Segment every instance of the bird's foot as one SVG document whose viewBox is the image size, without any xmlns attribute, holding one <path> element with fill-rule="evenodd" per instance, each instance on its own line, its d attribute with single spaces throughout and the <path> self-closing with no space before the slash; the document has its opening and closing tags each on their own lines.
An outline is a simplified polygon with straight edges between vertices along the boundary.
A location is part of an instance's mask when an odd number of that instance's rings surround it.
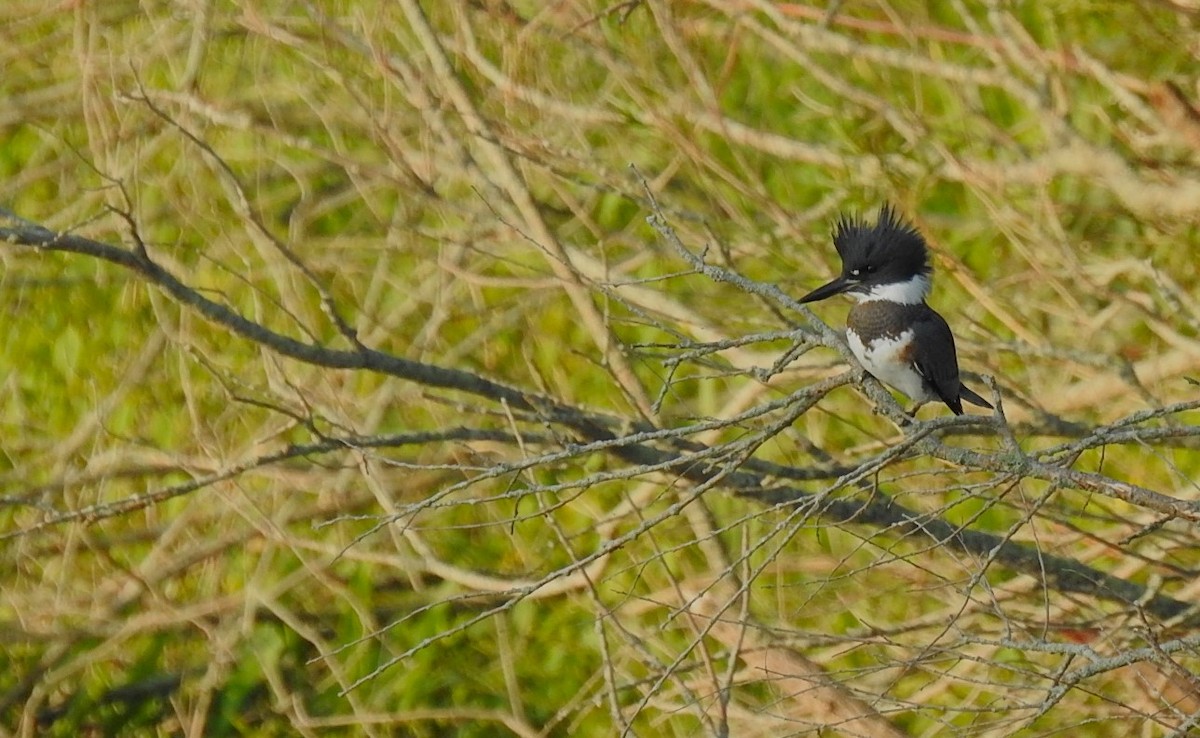
<svg viewBox="0 0 1200 738">
<path fill-rule="evenodd" d="M 900 424 L 903 427 L 907 427 L 915 424 L 918 422 L 917 413 L 920 408 L 924 406 L 925 402 L 918 402 L 910 408 L 904 410 L 905 417 Z"/>
</svg>

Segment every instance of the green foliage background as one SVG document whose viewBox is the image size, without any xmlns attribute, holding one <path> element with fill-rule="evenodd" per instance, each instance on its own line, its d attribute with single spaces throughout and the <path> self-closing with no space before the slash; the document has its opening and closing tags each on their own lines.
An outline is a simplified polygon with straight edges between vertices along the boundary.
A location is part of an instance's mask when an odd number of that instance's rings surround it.
<svg viewBox="0 0 1200 738">
<path fill-rule="evenodd" d="M 0 204 L 32 221 L 149 253 L 186 282 L 280 333 L 343 348 L 347 340 L 322 304 L 330 299 L 364 344 L 416 360 L 472 371 L 624 418 L 652 406 L 661 427 L 737 412 L 839 371 L 827 352 L 809 352 L 772 382 L 757 382 L 746 367 L 768 367 L 788 345 L 780 340 L 671 366 L 683 345 L 787 328 L 790 320 L 734 287 L 694 274 L 648 225 L 644 176 L 687 245 L 748 276 L 801 295 L 837 268 L 827 234 L 838 215 L 894 203 L 930 237 L 939 274 L 934 301 L 952 319 L 965 368 L 997 377 L 1024 449 L 1051 450 L 1090 427 L 1195 396 L 1200 199 L 1197 10 L 1182 2 L 941 3 L 593 2 L 13 2 L 0 7 Z M 1165 734 L 1179 724 L 1146 673 L 1102 672 L 1042 711 L 1047 679 L 1064 655 L 997 644 L 1015 633 L 1080 637 L 1105 654 L 1141 642 L 1112 605 L 1044 593 L 1033 580 L 901 535 L 822 520 L 714 492 L 675 514 L 682 488 L 665 475 L 621 476 L 622 464 L 602 453 L 468 483 L 478 472 L 531 451 L 479 440 L 257 460 L 292 444 L 467 426 L 512 429 L 506 409 L 377 374 L 327 370 L 286 359 L 214 326 L 131 273 L 90 259 L 2 246 L 1 415 L 0 724 L 12 735 L 613 735 L 692 735 L 714 733 L 718 713 L 742 735 L 815 735 L 804 692 L 759 676 L 722 695 L 719 676 L 739 663 L 680 603 L 735 570 L 748 585 L 727 617 L 822 666 L 829 678 L 909 735 L 1045 735 L 1074 724 L 1073 735 Z M 1122 502 L 912 459 L 879 473 L 904 503 L 1195 599 L 1196 532 L 1177 524 L 1133 541 L 1156 516 Z M 799 466 L 885 450 L 896 430 L 859 393 L 842 387 L 758 452 L 760 458 Z M 1198 460 L 1191 445 L 1133 444 L 1080 452 L 1075 466 L 1195 500 Z M 166 498 L 124 514 L 42 525 L 53 516 L 160 492 Z M 631 531 L 585 578 L 569 567 Z M 562 569 L 562 591 L 521 589 Z M 169 490 L 237 468 L 238 472 L 183 494 Z M 830 303 L 817 313 L 838 326 L 846 308 Z M 735 441 L 746 429 L 734 424 L 707 439 Z M 587 299 L 571 295 L 566 262 Z"/>
</svg>

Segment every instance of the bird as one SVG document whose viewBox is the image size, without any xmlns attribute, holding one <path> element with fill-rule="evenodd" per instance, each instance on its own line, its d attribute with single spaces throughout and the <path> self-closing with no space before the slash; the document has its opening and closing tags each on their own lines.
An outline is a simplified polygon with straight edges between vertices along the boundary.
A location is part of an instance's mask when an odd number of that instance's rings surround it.
<svg viewBox="0 0 1200 738">
<path fill-rule="evenodd" d="M 928 245 L 918 229 L 903 220 L 891 205 L 883 204 L 875 224 L 847 215 L 840 216 L 833 233 L 833 242 L 842 263 L 841 275 L 800 298 L 801 303 L 812 303 L 843 293 L 856 302 L 847 317 L 846 337 L 849 348 L 866 371 L 879 380 L 901 392 L 916 403 L 910 414 L 929 401 L 940 400 L 956 415 L 963 415 L 963 401 L 992 410 L 992 404 L 961 382 L 953 335 L 945 319 L 925 302 L 932 285 Z"/>
</svg>

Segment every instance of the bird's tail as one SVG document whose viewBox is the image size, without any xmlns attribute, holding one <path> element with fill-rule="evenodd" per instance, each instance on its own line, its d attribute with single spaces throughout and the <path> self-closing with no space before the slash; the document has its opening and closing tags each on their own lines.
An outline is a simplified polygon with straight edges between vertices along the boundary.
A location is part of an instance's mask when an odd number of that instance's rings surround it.
<svg viewBox="0 0 1200 738">
<path fill-rule="evenodd" d="M 977 406 L 993 409 L 993 406 L 986 400 L 978 394 L 969 388 L 965 384 L 960 387 L 960 398 Z"/>
</svg>

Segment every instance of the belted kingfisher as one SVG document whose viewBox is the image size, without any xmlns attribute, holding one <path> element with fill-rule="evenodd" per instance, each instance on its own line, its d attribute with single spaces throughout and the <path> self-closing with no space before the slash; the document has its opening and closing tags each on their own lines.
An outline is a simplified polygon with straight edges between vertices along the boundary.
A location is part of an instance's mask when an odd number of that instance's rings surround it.
<svg viewBox="0 0 1200 738">
<path fill-rule="evenodd" d="M 876 225 L 845 216 L 839 219 L 832 239 L 843 264 L 841 276 L 803 296 L 799 302 L 808 303 L 844 293 L 857 303 L 848 314 L 846 335 L 849 347 L 864 368 L 876 378 L 902 392 L 917 403 L 916 407 L 932 400 L 942 400 L 957 416 L 963 413 L 962 400 L 990 409 L 993 405 L 961 383 L 953 336 L 945 319 L 924 302 L 931 287 L 931 269 L 926 241 L 914 227 L 902 221 L 891 206 L 883 205 Z"/>
</svg>

